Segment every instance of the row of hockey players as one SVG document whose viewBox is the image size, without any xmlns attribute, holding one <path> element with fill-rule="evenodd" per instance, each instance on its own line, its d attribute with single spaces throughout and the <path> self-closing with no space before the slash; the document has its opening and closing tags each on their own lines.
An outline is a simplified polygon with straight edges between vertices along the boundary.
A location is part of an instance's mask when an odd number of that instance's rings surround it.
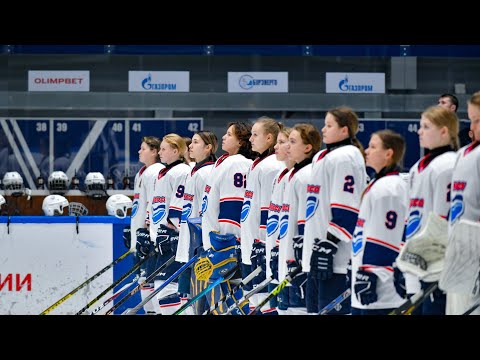
<svg viewBox="0 0 480 360">
<path fill-rule="evenodd" d="M 272 284 L 282 281 L 290 271 L 300 266 L 303 271 L 278 295 L 278 302 L 273 301 L 262 306 L 262 314 L 274 314 L 278 311 L 293 314 L 317 313 L 351 285 L 351 301 L 346 301 L 332 310 L 330 314 L 386 314 L 431 282 L 439 281 L 439 276 L 422 276 L 430 270 L 431 253 L 442 253 L 441 248 L 425 231 L 431 213 L 449 221 L 450 241 L 455 233 L 455 225 L 462 219 L 478 223 L 480 210 L 478 181 L 480 160 L 477 140 L 457 151 L 459 123 L 455 113 L 438 105 L 423 111 L 418 133 L 421 146 L 430 151 L 410 169 L 408 185 L 400 175 L 399 165 L 405 152 L 405 140 L 392 130 L 382 130 L 373 134 L 365 152 L 357 138 L 358 118 L 354 111 L 346 107 L 335 108 L 327 112 L 321 132 L 310 124 L 298 124 L 289 130 L 271 118 L 261 117 L 253 124 L 239 122 L 231 123 L 222 139 L 223 156 L 216 160 L 217 139 L 213 133 L 203 130 L 193 136 L 188 152 L 196 162 L 192 169 L 184 163 L 185 141 L 177 134 L 167 134 L 162 141 L 154 137 L 144 137 L 139 152 L 139 160 L 145 165 L 135 177 L 130 246 L 141 259 L 154 249 L 157 256 L 148 259 L 145 277 L 176 253 L 176 264 L 160 274 L 153 283 L 142 287 L 143 299 L 195 254 L 190 244 L 194 236 L 186 225 L 187 219 L 202 216 L 202 258 L 197 264 L 193 273 L 183 272 L 176 284 L 170 284 L 158 293 L 157 300 L 145 304 L 145 312 L 171 314 L 187 299 L 183 294 L 195 293 L 203 280 L 212 280 L 239 265 L 233 278 L 244 278 L 259 265 L 264 270 L 252 280 L 254 286 L 273 276 Z M 460 282 L 461 271 L 455 271 L 457 278 L 440 279 L 440 287 L 424 304 L 422 313 L 445 313 L 444 292 Z M 424 244 L 405 251 L 403 263 L 419 264 L 424 273 L 406 274 L 406 286 L 402 283 L 403 273 L 393 266 L 407 238 Z M 480 138 L 480 93 L 475 93 L 467 105 L 474 140 Z M 260 293 L 241 303 L 235 313 L 247 313 L 266 296 Z M 462 306 L 454 306 L 446 313 L 458 313 L 470 305 L 474 296 L 467 299 L 456 286 L 452 296 L 463 296 Z M 220 287 L 223 294 L 231 290 L 230 281 L 224 281 Z M 367 184 L 367 166 L 376 172 Z M 470 251 L 477 267 L 480 252 Z M 244 296 L 241 288 L 233 297 L 238 301 Z M 207 301 L 210 305 L 219 298 L 212 294 Z M 326 148 L 320 151 L 322 140 Z M 447 244 L 443 243 L 443 257 Z"/>
</svg>

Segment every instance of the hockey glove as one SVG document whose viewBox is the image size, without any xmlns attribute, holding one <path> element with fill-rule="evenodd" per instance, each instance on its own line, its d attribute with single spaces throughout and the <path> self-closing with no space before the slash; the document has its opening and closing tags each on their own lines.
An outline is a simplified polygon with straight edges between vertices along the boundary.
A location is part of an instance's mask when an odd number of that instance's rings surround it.
<svg viewBox="0 0 480 360">
<path fill-rule="evenodd" d="M 364 305 L 368 305 L 377 301 L 377 295 L 376 291 L 377 277 L 374 273 L 363 271 L 365 270 L 358 270 L 355 281 L 354 290 L 358 300 Z"/>
<path fill-rule="evenodd" d="M 336 239 L 335 237 L 328 233 L 326 240 L 321 240 L 317 238 L 314 240 L 314 244 L 312 250 L 311 262 L 310 264 L 311 268 L 310 270 L 313 277 L 320 280 L 326 280 L 330 279 L 333 275 L 333 260 L 338 248 L 337 244 L 340 240 Z"/>
<path fill-rule="evenodd" d="M 137 253 L 142 260 L 144 258 L 153 250 L 154 246 L 150 239 L 150 234 L 148 229 L 144 228 L 140 228 L 136 230 L 137 241 L 136 245 Z"/>
<path fill-rule="evenodd" d="M 178 236 L 179 232 L 166 226 L 161 224 L 157 231 L 156 245 L 155 248 L 156 252 L 162 255 L 169 254 L 173 252 L 173 242 L 178 241 Z"/>
<path fill-rule="evenodd" d="M 269 265 L 272 272 L 272 277 L 277 280 L 278 280 L 278 262 L 279 250 L 279 246 L 277 245 L 271 249 L 270 257 L 270 261 Z"/>
<path fill-rule="evenodd" d="M 288 296 L 289 300 L 289 307 L 305 307 L 306 275 L 305 273 L 299 273 L 291 282 L 291 284 L 293 286 L 287 287 L 289 294 Z M 287 263 L 287 269 L 289 274 L 293 272 L 297 268 L 300 266 L 297 261 L 289 260 Z"/>
<path fill-rule="evenodd" d="M 396 263 L 393 264 L 394 274 L 394 284 L 396 291 L 400 297 L 401 297 L 405 299 L 407 294 L 405 280 L 403 272 L 396 266 Z"/>
<path fill-rule="evenodd" d="M 300 236 L 294 236 L 293 238 L 293 242 L 294 256 L 297 263 L 301 265 L 302 264 L 302 260 L 303 240 L 303 236 L 299 235 Z"/>
<path fill-rule="evenodd" d="M 123 238 L 124 244 L 128 250 L 131 246 L 131 228 L 130 226 L 126 226 L 123 230 Z"/>
<path fill-rule="evenodd" d="M 252 265 L 252 269 L 256 269 L 259 266 L 261 266 L 263 272 L 267 271 L 266 270 L 266 259 L 265 248 L 265 244 L 256 239 L 253 245 L 250 258 Z"/>
</svg>

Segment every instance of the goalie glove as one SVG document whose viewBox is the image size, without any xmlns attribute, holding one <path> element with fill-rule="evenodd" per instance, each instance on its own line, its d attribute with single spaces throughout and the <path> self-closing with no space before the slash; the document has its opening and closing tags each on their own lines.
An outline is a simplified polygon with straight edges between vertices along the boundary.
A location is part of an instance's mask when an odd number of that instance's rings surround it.
<svg viewBox="0 0 480 360">
<path fill-rule="evenodd" d="M 436 214 L 430 212 L 425 225 L 421 231 L 406 242 L 396 260 L 398 268 L 403 272 L 407 272 L 415 275 L 425 282 L 434 282 L 439 280 L 441 272 L 443 268 L 446 249 L 448 242 L 448 225 L 447 221 Z"/>
</svg>

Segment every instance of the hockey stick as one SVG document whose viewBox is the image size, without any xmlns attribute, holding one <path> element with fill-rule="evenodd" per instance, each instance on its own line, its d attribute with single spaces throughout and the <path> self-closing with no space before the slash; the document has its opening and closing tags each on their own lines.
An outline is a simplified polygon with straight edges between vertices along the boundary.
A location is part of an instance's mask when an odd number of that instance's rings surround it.
<svg viewBox="0 0 480 360">
<path fill-rule="evenodd" d="M 292 271 L 294 272 L 289 273 L 282 282 L 279 283 L 259 305 L 248 314 L 249 315 L 254 315 L 259 312 L 262 307 L 270 300 L 275 296 L 289 283 L 299 274 L 302 272 L 302 268 L 303 267 L 299 266 Z"/>
<path fill-rule="evenodd" d="M 237 271 L 239 267 L 238 264 L 231 269 L 222 277 L 220 277 L 200 292 L 173 314 L 174 315 L 178 315 L 180 314 L 186 309 L 197 301 L 222 282 L 228 279 Z"/>
<path fill-rule="evenodd" d="M 91 306 L 116 286 L 138 269 L 139 269 L 142 264 L 144 263 L 151 257 L 155 254 L 155 251 L 152 251 L 140 261 L 136 264 L 128 271 L 119 278 L 118 280 L 113 283 L 98 295 L 92 300 L 84 307 L 76 313 L 76 315 L 80 315 Z"/>
<path fill-rule="evenodd" d="M 234 309 L 238 307 L 240 309 L 246 304 L 249 298 L 258 293 L 270 284 L 270 283 L 273 279 L 272 275 L 270 278 L 264 280 L 263 282 L 259 284 L 253 289 L 246 294 L 244 295 L 245 296 L 230 306 L 227 310 L 223 315 L 227 315 L 231 313 Z"/>
<path fill-rule="evenodd" d="M 122 314 L 127 315 L 134 315 L 148 302 L 164 288 L 171 282 L 174 280 L 189 267 L 192 263 L 196 261 L 199 255 L 196 255 L 193 257 L 166 280 L 162 284 L 143 300 L 133 308 Z M 152 274 L 145 282 L 146 284 L 150 281 L 155 277 L 156 273 L 160 272 L 164 268 L 174 262 L 175 255 L 170 259 Z M 133 289 L 132 292 L 125 297 L 117 304 L 116 303 L 116 308 L 112 308 L 111 312 L 107 312 L 106 315 L 110 314 L 117 308 L 129 297 L 139 290 L 142 284 L 139 284 L 138 288 Z"/>
<path fill-rule="evenodd" d="M 201 315 L 209 315 L 214 311 L 223 303 L 228 299 L 232 297 L 239 289 L 241 289 L 247 284 L 255 277 L 261 272 L 261 266 L 259 266 L 244 279 L 242 279 L 240 283 L 236 285 L 234 289 L 228 293 L 224 295 L 214 304 L 210 307 L 211 308 L 207 310 Z"/>
<path fill-rule="evenodd" d="M 351 295 L 351 288 L 347 288 L 343 293 L 333 300 L 322 309 L 318 312 L 318 315 L 325 315 L 335 308 L 335 306 L 339 305 Z"/>
<path fill-rule="evenodd" d="M 172 257 L 168 259 L 165 263 L 160 266 L 149 276 L 142 282 L 140 283 L 127 294 L 117 303 L 110 309 L 105 313 L 105 315 L 109 315 L 111 314 L 117 309 L 127 300 L 136 293 L 140 290 L 143 285 L 150 282 L 154 279 L 156 275 L 169 266 L 174 262 L 175 255 L 172 256 Z"/>
<path fill-rule="evenodd" d="M 480 300 L 477 300 L 477 302 L 465 312 L 462 315 L 461 313 L 462 317 L 464 315 L 469 315 L 474 311 L 480 306 Z"/>
<path fill-rule="evenodd" d="M 406 302 L 396 309 L 392 310 L 388 315 L 410 315 L 418 306 L 422 304 L 425 299 L 434 291 L 439 287 L 437 282 L 430 284 L 425 290 L 422 290 L 411 297 Z"/>
<path fill-rule="evenodd" d="M 130 254 L 133 253 L 129 250 L 126 252 L 118 258 L 108 265 L 95 274 L 70 292 L 59 300 L 43 311 L 40 315 L 44 315 L 49 313 L 52 310 L 69 298 L 82 288 L 104 273 L 112 267 L 118 263 Z"/>
<path fill-rule="evenodd" d="M 126 284 L 109 298 L 104 301 L 101 305 L 91 311 L 90 315 L 94 315 L 119 296 L 126 290 L 129 288 L 138 281 L 139 277 L 138 273 L 131 282 Z"/>
</svg>

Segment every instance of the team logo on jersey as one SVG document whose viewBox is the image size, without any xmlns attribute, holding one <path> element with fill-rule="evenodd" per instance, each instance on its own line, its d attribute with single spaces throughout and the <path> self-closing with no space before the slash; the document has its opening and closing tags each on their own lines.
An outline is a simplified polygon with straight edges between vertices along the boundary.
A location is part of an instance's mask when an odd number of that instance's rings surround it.
<svg viewBox="0 0 480 360">
<path fill-rule="evenodd" d="M 356 228 L 355 233 L 352 243 L 352 247 L 353 255 L 355 256 L 359 253 L 362 248 L 363 242 L 363 230 L 359 230 L 358 233 Z"/>
<path fill-rule="evenodd" d="M 139 204 L 138 206 L 138 201 L 134 201 L 132 205 L 131 217 L 133 218 L 137 214 L 138 208 Z"/>
<path fill-rule="evenodd" d="M 241 214 L 241 222 L 244 222 L 247 218 L 249 214 L 250 208 L 251 206 L 250 201 L 245 201 L 242 207 Z"/>
<path fill-rule="evenodd" d="M 464 212 L 464 206 L 463 197 L 461 194 L 457 194 L 452 200 L 451 202 L 450 211 L 450 222 L 453 224 Z"/>
<path fill-rule="evenodd" d="M 306 220 L 309 220 L 314 214 L 318 206 L 318 200 L 316 196 L 309 196 L 307 197 L 306 210 Z"/>
<path fill-rule="evenodd" d="M 419 210 L 415 210 L 410 213 L 407 224 L 406 231 L 406 237 L 407 239 L 411 237 L 413 235 L 419 230 L 422 218 L 422 215 Z"/>
<path fill-rule="evenodd" d="M 152 217 L 153 223 L 156 224 L 162 220 L 165 217 L 166 213 L 166 204 L 165 206 L 166 198 L 163 196 L 156 196 L 153 198 L 152 205 L 152 211 L 153 209 Z"/>
<path fill-rule="evenodd" d="M 283 215 L 280 221 L 279 228 L 279 239 L 281 239 L 285 237 L 287 233 L 288 227 L 288 220 L 289 216 L 287 215 Z"/>
<path fill-rule="evenodd" d="M 181 218 L 181 223 L 186 223 L 187 218 L 189 218 L 192 212 L 192 204 L 190 203 L 188 203 L 183 206 Z"/>
<path fill-rule="evenodd" d="M 267 233 L 267 236 L 270 236 L 278 229 L 279 225 L 279 216 L 275 214 L 274 214 L 267 219 L 266 229 Z"/>
</svg>

